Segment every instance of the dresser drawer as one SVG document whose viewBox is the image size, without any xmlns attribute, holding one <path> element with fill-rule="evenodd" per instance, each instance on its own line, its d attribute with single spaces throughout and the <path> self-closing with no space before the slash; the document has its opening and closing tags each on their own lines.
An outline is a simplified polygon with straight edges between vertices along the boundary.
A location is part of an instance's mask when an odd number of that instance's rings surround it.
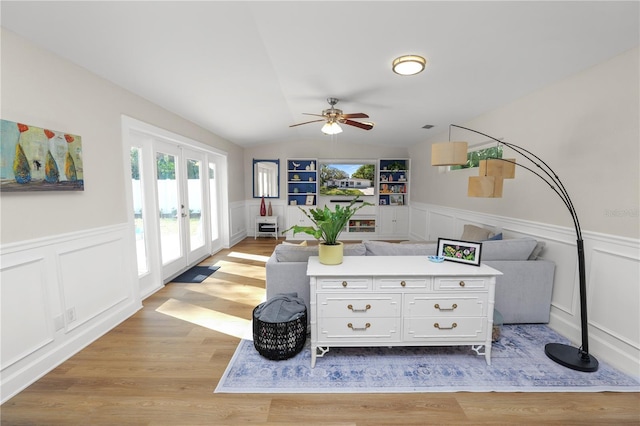
<svg viewBox="0 0 640 426">
<path fill-rule="evenodd" d="M 411 277 L 395 277 L 385 278 L 379 277 L 374 279 L 374 290 L 396 290 L 419 289 L 423 290 L 427 289 L 430 283 L 430 279 L 426 277 L 419 278 Z"/>
<path fill-rule="evenodd" d="M 341 341 L 342 343 L 369 341 L 374 342 L 397 342 L 401 340 L 401 317 L 393 318 L 369 318 L 365 319 L 347 318 L 323 318 L 317 322 L 319 342 Z"/>
<path fill-rule="evenodd" d="M 363 278 L 353 277 L 346 278 L 336 277 L 329 277 L 325 278 L 317 278 L 317 288 L 323 290 L 331 290 L 335 289 L 350 290 L 372 290 L 372 279 L 368 277 Z"/>
<path fill-rule="evenodd" d="M 404 317 L 473 317 L 486 316 L 488 309 L 488 293 L 466 293 L 432 294 L 404 294 L 405 306 Z"/>
<path fill-rule="evenodd" d="M 480 317 L 436 317 L 430 318 L 425 317 L 421 318 L 405 318 L 404 323 L 404 339 L 407 341 L 441 341 L 444 343 L 450 340 L 454 340 L 460 342 L 467 340 L 472 341 L 478 341 L 486 338 L 486 318 Z"/>
<path fill-rule="evenodd" d="M 470 290 L 487 289 L 489 278 L 483 277 L 478 278 L 474 277 L 435 277 L 434 290 Z"/>
<path fill-rule="evenodd" d="M 399 294 L 356 295 L 344 293 L 319 293 L 317 296 L 317 308 L 319 317 L 323 318 L 332 317 L 361 318 L 390 317 L 399 317 L 402 309 L 402 296 Z"/>
</svg>

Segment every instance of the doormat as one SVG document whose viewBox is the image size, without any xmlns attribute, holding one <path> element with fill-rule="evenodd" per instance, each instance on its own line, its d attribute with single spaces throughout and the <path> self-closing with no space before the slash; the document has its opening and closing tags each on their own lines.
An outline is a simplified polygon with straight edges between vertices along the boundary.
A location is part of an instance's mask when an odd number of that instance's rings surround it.
<svg viewBox="0 0 640 426">
<path fill-rule="evenodd" d="M 304 349 L 294 357 L 281 361 L 271 361 L 261 356 L 255 349 L 251 340 L 243 339 L 214 391 L 217 393 L 384 393 L 439 392 L 634 392 L 640 391 L 640 379 L 619 371 L 600 361 L 598 372 L 588 373 L 568 369 L 554 362 L 544 354 L 544 345 L 549 342 L 570 343 L 546 325 L 504 325 L 499 340 L 492 345 L 491 366 L 486 364 L 484 356 L 477 356 L 469 346 L 431 347 L 367 347 L 333 348 L 316 362 L 315 368 L 310 368 L 309 338 Z"/>
<path fill-rule="evenodd" d="M 171 280 L 171 282 L 184 283 L 200 283 L 220 268 L 219 266 L 194 266 L 188 270 Z"/>
</svg>

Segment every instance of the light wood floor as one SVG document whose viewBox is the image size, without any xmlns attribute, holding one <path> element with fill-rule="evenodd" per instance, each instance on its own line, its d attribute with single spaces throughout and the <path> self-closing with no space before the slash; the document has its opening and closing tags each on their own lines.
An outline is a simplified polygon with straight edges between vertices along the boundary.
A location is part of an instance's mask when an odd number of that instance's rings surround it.
<svg viewBox="0 0 640 426">
<path fill-rule="evenodd" d="M 1 407 L 2 425 L 235 425 L 248 423 L 271 424 L 375 425 L 454 424 L 640 424 L 640 393 L 453 393 L 363 394 L 217 394 L 213 392 L 239 341 L 239 335 L 251 318 L 252 309 L 264 298 L 264 262 L 273 250 L 275 239 L 249 239 L 206 260 L 202 264 L 217 264 L 223 267 L 201 284 L 170 284 L 144 301 L 144 309 L 51 372 Z"/>
</svg>

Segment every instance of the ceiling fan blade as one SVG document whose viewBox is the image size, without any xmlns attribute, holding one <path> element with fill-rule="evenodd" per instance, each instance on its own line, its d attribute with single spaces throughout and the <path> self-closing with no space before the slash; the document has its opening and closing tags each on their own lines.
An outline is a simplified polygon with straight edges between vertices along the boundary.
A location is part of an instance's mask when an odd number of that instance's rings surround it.
<svg viewBox="0 0 640 426">
<path fill-rule="evenodd" d="M 350 114 L 342 114 L 342 117 L 346 119 L 355 118 L 368 118 L 370 117 L 366 114 L 362 113 L 352 113 Z"/>
<path fill-rule="evenodd" d="M 321 114 L 305 113 L 301 113 L 304 115 L 308 115 L 321 117 L 325 117 L 325 116 Z"/>
<path fill-rule="evenodd" d="M 321 120 L 314 120 L 300 123 L 288 126 L 290 127 L 294 127 L 306 124 L 317 122 L 326 121 L 323 119 L 319 119 Z"/>
<path fill-rule="evenodd" d="M 374 127 L 372 123 L 362 123 L 347 119 L 343 120 L 340 120 L 340 122 L 349 125 L 357 127 L 366 130 L 370 130 Z"/>
</svg>

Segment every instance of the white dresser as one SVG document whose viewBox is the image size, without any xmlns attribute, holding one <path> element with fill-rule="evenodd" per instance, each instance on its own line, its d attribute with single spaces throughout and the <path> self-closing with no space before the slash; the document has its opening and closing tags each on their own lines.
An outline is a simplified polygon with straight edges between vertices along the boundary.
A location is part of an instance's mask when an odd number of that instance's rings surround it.
<svg viewBox="0 0 640 426">
<path fill-rule="evenodd" d="M 310 277 L 311 368 L 315 366 L 317 357 L 322 357 L 332 347 L 383 346 L 421 346 L 470 345 L 478 355 L 484 354 L 486 362 L 490 365 L 495 286 L 495 277 L 503 273 L 486 265 L 474 266 L 450 262 L 436 263 L 430 262 L 426 256 L 345 256 L 342 265 L 322 265 L 316 257 L 309 257 L 307 273 Z"/>
</svg>

